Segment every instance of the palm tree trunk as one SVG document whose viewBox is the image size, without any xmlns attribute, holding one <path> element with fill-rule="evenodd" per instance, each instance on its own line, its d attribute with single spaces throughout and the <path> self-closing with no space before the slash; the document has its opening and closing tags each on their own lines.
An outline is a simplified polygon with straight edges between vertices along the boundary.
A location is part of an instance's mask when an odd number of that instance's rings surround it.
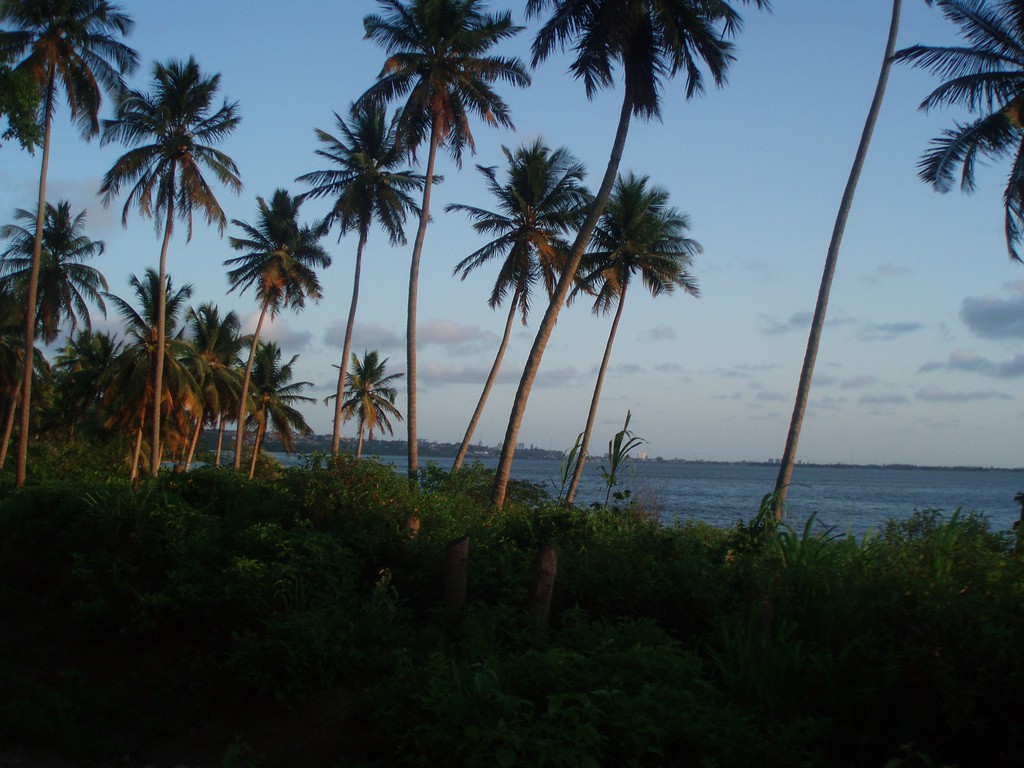
<svg viewBox="0 0 1024 768">
<path fill-rule="evenodd" d="M 162 385 L 166 339 L 166 287 L 167 283 L 166 260 L 169 243 L 173 227 L 174 204 L 172 200 L 168 206 L 159 264 L 159 295 L 157 301 L 157 336 L 155 350 L 153 390 L 154 394 L 150 465 L 150 474 L 154 476 L 159 472 L 162 450 L 161 439 L 162 395 Z M 174 165 L 172 161 L 171 172 L 173 178 Z"/>
<path fill-rule="evenodd" d="M 258 424 L 257 431 L 254 441 L 252 455 L 249 468 L 248 478 L 251 480 L 254 476 L 257 460 L 265 432 L 265 426 L 262 424 Z"/>
<path fill-rule="evenodd" d="M 235 451 L 233 466 L 235 471 L 240 471 L 241 453 L 246 417 L 248 394 L 255 357 L 261 331 L 270 302 L 265 301 L 262 308 L 251 346 L 242 385 L 237 423 L 237 429 Z"/>
<path fill-rule="evenodd" d="M 5 466 L 15 419 L 20 401 L 20 393 L 22 382 L 20 378 L 15 382 L 15 388 L 12 393 L 8 410 L 5 419 L 2 441 L 0 444 L 0 470 Z"/>
<path fill-rule="evenodd" d="M 332 456 L 336 459 L 339 453 L 341 432 L 343 399 L 349 361 L 359 291 L 362 255 L 367 239 L 367 233 L 364 228 L 360 233 L 356 258 L 352 297 L 347 322 L 337 388 L 335 404 L 332 441 Z"/>
<path fill-rule="evenodd" d="M 36 226 L 34 236 L 32 261 L 26 299 L 24 363 L 22 374 L 20 428 L 17 454 L 15 486 L 23 487 L 26 478 L 28 441 L 30 424 L 34 342 L 36 319 L 36 307 L 41 256 L 46 197 L 46 190 L 52 128 L 52 118 L 55 105 L 55 65 L 51 63 L 43 104 L 44 114 L 43 147 L 38 195 Z"/>
<path fill-rule="evenodd" d="M 217 440 L 215 458 L 215 466 L 220 468 L 223 436 L 225 424 L 225 417 L 222 412 L 220 415 L 218 427 Z"/>
<path fill-rule="evenodd" d="M 203 417 L 201 416 L 196 419 L 196 423 L 192 438 L 190 441 L 187 456 L 185 462 L 185 469 L 187 472 L 190 468 L 202 430 L 203 421 Z"/>
<path fill-rule="evenodd" d="M 408 476 L 411 484 L 415 484 L 418 477 L 417 410 L 416 395 L 416 323 L 418 276 L 420 260 L 429 216 L 429 210 L 437 150 L 440 140 L 440 127 L 434 119 L 432 129 L 420 217 L 411 260 L 408 299 L 407 326 L 407 408 L 406 413 L 408 450 Z"/>
<path fill-rule="evenodd" d="M 357 446 L 356 458 L 358 461 L 361 457 L 361 455 L 363 444 L 363 426 L 360 422 L 358 435 Z"/>
<path fill-rule="evenodd" d="M 461 467 L 469 448 L 472 437 L 500 368 L 509 339 L 521 291 L 517 289 L 512 298 L 502 340 L 477 405 L 457 454 L 451 472 L 457 472 Z"/>
<path fill-rule="evenodd" d="M 597 379 L 583 436 L 574 471 L 566 497 L 566 504 L 572 504 L 581 479 L 588 448 L 594 425 L 601 391 L 618 325 L 622 314 L 626 289 L 624 284 L 620 295 L 617 308 L 609 334 Z"/>
<path fill-rule="evenodd" d="M 145 412 L 144 409 L 140 414 L 140 419 L 136 434 L 131 461 L 130 476 L 130 480 L 134 481 L 138 475 L 138 468 L 141 452 L 142 440 L 144 429 Z"/>
<path fill-rule="evenodd" d="M 525 366 L 513 404 L 491 493 L 491 502 L 498 510 L 503 506 L 507 489 L 516 442 L 532 386 L 537 374 L 544 351 L 552 333 L 559 313 L 574 279 L 584 252 L 600 217 L 610 197 L 617 174 L 629 127 L 632 109 L 628 96 L 624 96 L 617 129 L 605 174 L 590 211 L 573 244 L 569 260 L 561 275 L 539 327 Z"/>
<path fill-rule="evenodd" d="M 798 385 L 794 408 L 772 500 L 772 510 L 776 520 L 781 519 L 783 507 L 795 464 L 798 441 L 808 400 L 813 372 L 826 314 L 830 290 L 834 275 L 842 239 L 856 189 L 883 100 L 891 67 L 900 22 L 901 0 L 893 0 L 892 14 L 886 47 L 875 91 L 835 222 L 826 258 Z"/>
</svg>

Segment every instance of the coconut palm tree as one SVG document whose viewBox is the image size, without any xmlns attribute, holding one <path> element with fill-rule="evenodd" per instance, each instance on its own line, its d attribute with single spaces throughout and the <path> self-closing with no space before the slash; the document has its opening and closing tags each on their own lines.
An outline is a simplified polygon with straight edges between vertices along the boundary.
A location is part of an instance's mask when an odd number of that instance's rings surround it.
<svg viewBox="0 0 1024 768">
<path fill-rule="evenodd" d="M 242 377 L 237 362 L 246 340 L 240 333 L 240 320 L 233 310 L 222 316 L 217 306 L 211 303 L 204 303 L 197 309 L 189 308 L 188 315 L 189 336 L 200 360 L 203 377 L 199 383 L 204 395 L 205 417 L 217 423 L 217 439 L 214 465 L 220 466 L 223 434 L 226 421 L 238 413 Z"/>
<path fill-rule="evenodd" d="M 994 0 L 985 4 L 974 0 L 935 0 L 943 15 L 957 26 L 965 43 L 957 46 L 934 46 L 918 45 L 899 51 L 895 59 L 927 70 L 945 80 L 919 106 L 924 111 L 948 106 L 962 107 L 977 118 L 964 123 L 958 122 L 936 139 L 919 163 L 919 177 L 940 192 L 949 191 L 958 180 L 963 191 L 974 190 L 974 173 L 979 155 L 997 161 L 1013 159 L 1003 194 L 1005 235 L 1009 254 L 1014 261 L 1022 262 L 1019 246 L 1024 238 L 1024 38 L 1024 4 L 1018 0 Z"/>
<path fill-rule="evenodd" d="M 402 420 L 402 416 L 394 404 L 398 392 L 392 383 L 404 374 L 384 375 L 387 359 L 380 360 L 377 350 L 365 351 L 361 361 L 356 354 L 352 354 L 352 364 L 342 408 L 345 420 L 356 418 L 358 425 L 357 459 L 361 457 L 364 431 L 368 433 L 368 439 L 372 441 L 374 430 L 378 428 L 390 434 L 394 434 L 390 419 Z"/>
<path fill-rule="evenodd" d="M 3 398 L 4 408 L 3 436 L 0 445 L 0 470 L 5 466 L 7 454 L 19 403 L 22 383 L 22 361 L 24 357 L 23 337 L 24 329 L 24 304 L 8 287 L 0 284 L 0 394 Z"/>
<path fill-rule="evenodd" d="M 490 126 L 512 127 L 508 107 L 491 86 L 501 81 L 521 88 L 529 84 L 529 76 L 519 59 L 487 55 L 491 48 L 523 29 L 512 24 L 510 13 L 486 14 L 482 0 L 377 0 L 384 13 L 364 17 L 365 36 L 383 46 L 389 55 L 375 83 L 359 101 L 378 104 L 404 99 L 399 126 L 399 140 L 414 153 L 426 141 L 427 159 L 419 221 L 411 258 L 407 316 L 407 382 L 408 474 L 412 483 L 418 476 L 416 329 L 418 274 L 430 207 L 437 151 L 445 148 L 459 166 L 466 146 L 475 151 L 469 116 L 474 115 Z"/>
<path fill-rule="evenodd" d="M 37 330 L 45 343 L 52 344 L 58 337 L 62 321 L 67 321 L 72 333 L 80 320 L 86 330 L 92 330 L 87 299 L 106 314 L 102 293 L 108 290 L 107 282 L 99 270 L 82 263 L 104 252 L 105 246 L 102 241 L 93 241 L 82 233 L 87 213 L 82 211 L 72 218 L 68 201 L 61 200 L 55 206 L 47 202 L 45 209 L 42 244 L 38 270 L 35 314 Z M 10 246 L 0 254 L 0 279 L 27 303 L 33 260 L 35 213 L 17 208 L 14 218 L 26 225 L 10 224 L 0 227 L 0 239 L 10 240 Z"/>
<path fill-rule="evenodd" d="M 144 217 L 162 221 L 163 234 L 159 260 L 159 284 L 166 286 L 168 248 L 176 219 L 185 222 L 187 229 L 186 242 L 192 238 L 194 213 L 199 212 L 222 233 L 226 227 L 226 217 L 204 173 L 208 170 L 221 185 L 236 193 L 242 190 L 238 170 L 231 158 L 213 146 L 234 131 L 239 122 L 237 103 L 224 102 L 216 109 L 215 100 L 221 76 L 203 74 L 193 57 L 186 62 L 154 63 L 150 92 L 127 90 L 118 95 L 115 118 L 103 122 L 102 142 L 119 141 L 130 148 L 104 176 L 100 189 L 105 204 L 109 204 L 124 188 L 129 187 L 121 221 L 126 226 L 129 212 L 135 206 Z M 157 354 L 154 378 L 151 472 L 155 474 L 159 466 L 160 410 L 164 355 Z M 157 344 L 162 347 L 167 339 L 165 289 L 158 292 Z"/>
<path fill-rule="evenodd" d="M 315 399 L 298 394 L 313 383 L 306 381 L 292 383 L 293 367 L 299 355 L 293 356 L 288 363 L 281 365 L 281 350 L 275 342 L 260 343 L 255 356 L 255 362 L 252 371 L 253 403 L 251 420 L 255 430 L 253 452 L 249 470 L 249 478 L 253 477 L 258 456 L 269 428 L 273 427 L 288 454 L 294 451 L 294 432 L 307 435 L 313 432 L 294 405 L 301 402 L 314 403 Z"/>
<path fill-rule="evenodd" d="M 0 24 L 6 27 L 0 34 L 0 60 L 19 60 L 14 69 L 16 73 L 29 77 L 39 90 L 42 125 L 42 152 L 31 267 L 27 286 L 24 342 L 25 360 L 32 356 L 34 347 L 36 295 L 41 256 L 52 126 L 60 91 L 64 94 L 72 121 L 78 124 L 84 137 L 88 139 L 99 132 L 98 114 L 104 90 L 115 93 L 123 88 L 123 76 L 135 71 L 139 55 L 119 39 L 130 32 L 134 22 L 117 5 L 106 0 L 4 0 L 0 5 Z M 17 459 L 16 486 L 24 485 L 30 416 L 32 375 L 31 366 L 25 366 L 22 377 L 20 433 Z"/>
<path fill-rule="evenodd" d="M 616 69 L 621 69 L 623 99 L 608 165 L 589 212 L 578 231 L 565 266 L 538 329 L 515 396 L 490 497 L 495 507 L 503 506 L 522 417 L 546 347 L 590 239 L 611 194 L 632 117 L 647 119 L 660 117 L 662 79 L 683 73 L 685 98 L 704 92 L 705 70 L 715 84 L 722 86 L 734 54 L 727 38 L 738 30 L 742 22 L 733 5 L 723 0 L 527 0 L 527 16 L 536 17 L 551 8 L 551 14 L 536 35 L 532 48 L 532 62 L 535 66 L 556 51 L 570 46 L 577 54 L 570 67 L 573 76 L 583 81 L 588 99 L 616 83 Z M 769 0 L 741 0 L 761 8 L 769 8 Z"/>
<path fill-rule="evenodd" d="M 68 338 L 64 347 L 56 357 L 52 366 L 55 374 L 62 423 L 69 425 L 72 435 L 80 423 L 85 422 L 93 429 L 103 421 L 103 411 L 109 394 L 107 385 L 116 360 L 125 347 L 115 336 L 104 332 L 95 333 L 90 330 L 81 330 Z"/>
<path fill-rule="evenodd" d="M 111 409 L 107 427 L 119 427 L 134 433 L 134 445 L 131 463 L 131 479 L 137 478 L 147 409 L 153 412 L 171 411 L 183 398 L 185 394 L 196 389 L 196 384 L 187 368 L 178 362 L 184 343 L 182 336 L 184 328 L 179 329 L 179 320 L 194 289 L 189 283 L 175 291 L 169 275 L 162 280 L 156 271 L 147 269 L 143 278 L 132 275 L 128 283 L 135 294 L 138 310 L 122 298 L 111 294 L 105 294 L 123 320 L 126 333 L 126 346 L 114 365 L 109 386 Z M 158 363 L 157 355 L 165 358 L 162 368 L 166 371 L 167 386 L 158 389 L 153 372 Z M 163 306 L 168 337 L 161 345 L 159 337 L 158 319 Z M 150 444 L 150 452 L 157 454 L 154 464 L 160 466 L 161 441 L 159 437 Z M 161 397 L 159 408 L 153 407 L 153 399 Z M 165 288 L 161 298 L 161 282 Z"/>
<path fill-rule="evenodd" d="M 15 72 L 10 69 L 10 57 L 0 53 L 0 119 L 6 120 L 7 126 L 0 135 L 5 140 L 16 139 L 23 149 L 32 153 L 41 141 L 41 129 L 37 121 L 40 103 L 40 93 L 34 81 L 24 72 Z"/>
<path fill-rule="evenodd" d="M 516 314 L 526 323 L 535 285 L 540 281 L 548 298 L 552 293 L 568 250 L 565 237 L 578 223 L 591 196 L 582 184 L 585 168 L 564 147 L 552 151 L 538 138 L 531 144 L 520 147 L 514 152 L 502 146 L 508 165 L 504 183 L 498 181 L 496 167 L 477 166 L 485 177 L 488 190 L 497 202 L 497 212 L 462 204 L 447 205 L 446 211 L 463 211 L 471 219 L 476 233 L 495 238 L 459 262 L 454 270 L 463 280 L 478 267 L 495 260 L 502 260 L 488 303 L 493 310 L 511 293 L 503 336 L 482 392 L 454 461 L 453 472 L 460 468 L 502 362 Z"/>
<path fill-rule="evenodd" d="M 261 309 L 256 329 L 253 336 L 240 394 L 234 464 L 235 471 L 239 470 L 249 387 L 263 323 L 268 313 L 272 319 L 285 308 L 302 310 L 308 297 L 318 302 L 322 295 L 321 288 L 315 269 L 328 267 L 332 261 L 319 242 L 322 232 L 307 225 L 299 226 L 298 215 L 301 202 L 282 189 L 277 189 L 268 205 L 262 197 L 258 197 L 259 217 L 256 225 L 233 219 L 233 224 L 241 228 L 246 237 L 230 237 L 231 248 L 244 251 L 243 255 L 225 261 L 225 266 L 234 267 L 227 273 L 231 291 L 238 290 L 243 293 L 252 286 Z"/>
<path fill-rule="evenodd" d="M 303 175 L 297 180 L 312 185 L 312 189 L 300 197 L 335 197 L 335 203 L 322 224 L 326 229 L 338 223 L 339 237 L 354 230 L 358 237 L 352 295 L 346 326 L 336 396 L 332 440 L 332 455 L 336 458 L 339 452 L 342 417 L 341 410 L 346 376 L 345 363 L 349 359 L 359 292 L 362 257 L 372 223 L 378 222 L 388 235 L 392 245 L 405 245 L 404 225 L 408 212 L 420 210 L 409 193 L 422 189 L 425 178 L 404 167 L 409 159 L 409 150 L 398 142 L 397 117 L 388 124 L 383 105 L 367 105 L 362 107 L 352 106 L 349 121 L 335 114 L 339 137 L 317 129 L 317 136 L 323 146 L 315 153 L 331 162 L 332 168 Z"/>
<path fill-rule="evenodd" d="M 671 293 L 677 288 L 695 296 L 699 294 L 697 283 L 689 271 L 693 257 L 701 252 L 701 245 L 685 235 L 690 227 L 688 217 L 669 205 L 668 191 L 649 184 L 648 177 L 637 177 L 631 173 L 619 178 L 592 239 L 591 248 L 581 267 L 583 275 L 570 300 L 584 292 L 595 296 L 593 310 L 595 314 L 605 314 L 614 306 L 615 312 L 602 359 L 573 475 L 566 496 L 566 502 L 572 504 L 580 481 L 596 417 L 598 404 L 616 333 L 623 311 L 627 290 L 634 276 L 638 277 L 653 297 Z"/>
<path fill-rule="evenodd" d="M 893 60 L 901 13 L 901 0 L 893 0 L 888 36 L 875 89 L 837 214 L 827 252 L 799 379 L 795 401 L 779 471 L 771 498 L 772 511 L 776 520 L 780 520 L 796 460 L 798 442 L 809 397 L 812 378 L 825 321 L 829 297 L 844 233 L 854 197 L 883 101 Z M 933 0 L 924 0 L 930 5 Z"/>
</svg>

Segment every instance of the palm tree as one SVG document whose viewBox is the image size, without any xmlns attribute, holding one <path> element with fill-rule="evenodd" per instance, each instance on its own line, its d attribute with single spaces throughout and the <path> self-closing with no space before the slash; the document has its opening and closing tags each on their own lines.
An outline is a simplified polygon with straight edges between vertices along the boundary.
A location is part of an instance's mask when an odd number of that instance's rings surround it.
<svg viewBox="0 0 1024 768">
<path fill-rule="evenodd" d="M 118 39 L 130 32 L 133 22 L 117 5 L 106 0 L 4 0 L 0 5 L 0 22 L 10 27 L 0 33 L 0 60 L 20 59 L 14 72 L 29 76 L 39 90 L 42 122 L 42 152 L 31 267 L 27 286 L 24 341 L 25 359 L 32 357 L 34 346 L 36 296 L 41 258 L 47 180 L 53 117 L 56 110 L 59 90 L 63 90 L 72 120 L 80 126 L 83 136 L 89 139 L 99 132 L 98 114 L 103 91 L 116 92 L 123 88 L 123 76 L 134 71 L 138 63 L 138 54 Z M 20 429 L 15 485 L 24 485 L 30 420 L 32 374 L 31 366 L 23 366 Z"/>
<path fill-rule="evenodd" d="M 883 101 L 893 58 L 901 13 L 901 0 L 893 0 L 888 36 L 875 90 L 848 179 L 837 214 L 828 248 L 798 384 L 794 407 L 779 471 L 771 498 L 772 509 L 775 520 L 780 520 L 796 460 L 798 442 L 809 397 L 812 378 L 827 311 L 828 301 L 838 259 L 841 243 L 859 179 L 866 157 Z M 924 0 L 930 5 L 933 0 Z"/>
<path fill-rule="evenodd" d="M 232 132 L 239 123 L 237 103 L 225 102 L 216 110 L 214 101 L 220 82 L 220 75 L 204 76 L 194 58 L 187 62 L 171 61 L 167 64 L 155 63 L 150 93 L 127 89 L 118 96 L 116 117 L 104 121 L 102 143 L 118 140 L 131 148 L 104 176 L 100 189 L 105 204 L 109 204 L 125 186 L 130 186 L 122 214 L 122 222 L 126 227 L 129 210 L 136 206 L 145 218 L 163 219 L 163 235 L 159 261 L 159 283 L 166 287 L 166 257 L 176 218 L 187 224 L 186 242 L 192 238 L 194 212 L 198 211 L 222 233 L 226 227 L 226 217 L 203 172 L 209 170 L 220 184 L 237 193 L 241 188 L 237 168 L 231 158 L 213 146 Z M 164 355 L 157 354 L 154 378 L 151 473 L 155 474 L 159 468 L 160 410 Z M 167 341 L 165 289 L 158 292 L 157 343 L 161 348 Z"/>
<path fill-rule="evenodd" d="M 404 226 L 407 212 L 419 210 L 409 193 L 423 188 L 425 178 L 403 167 L 409 158 L 409 151 L 398 142 L 397 118 L 386 123 L 384 105 L 353 107 L 348 121 L 334 114 L 340 138 L 321 130 L 316 132 L 323 147 L 315 153 L 332 163 L 332 168 L 303 175 L 297 180 L 313 185 L 312 189 L 300 197 L 334 196 L 336 202 L 322 224 L 326 228 L 338 223 L 341 236 L 353 230 L 358 234 L 353 291 L 347 320 L 337 386 L 332 441 L 332 455 L 336 458 L 340 449 L 341 409 L 346 376 L 345 363 L 349 358 L 359 292 L 362 257 L 371 225 L 376 221 L 384 228 L 392 245 L 405 244 Z"/>
<path fill-rule="evenodd" d="M 59 398 L 62 423 L 69 425 L 72 435 L 80 422 L 87 421 L 93 427 L 103 421 L 102 413 L 109 395 L 107 385 L 116 360 L 125 346 L 109 333 L 94 333 L 90 330 L 81 330 L 68 338 L 64 347 L 56 357 L 53 366 Z"/>
<path fill-rule="evenodd" d="M 239 220 L 232 220 L 233 224 L 241 228 L 247 237 L 230 237 L 231 248 L 246 252 L 239 256 L 225 261 L 225 265 L 234 267 L 227 273 L 231 291 L 243 292 L 253 285 L 261 310 L 253 337 L 240 393 L 234 463 L 235 471 L 239 470 L 249 387 L 263 323 L 268 313 L 273 320 L 281 310 L 289 307 L 296 311 L 303 309 L 307 296 L 317 302 L 322 297 L 321 288 L 315 269 L 328 267 L 332 261 L 318 241 L 323 233 L 311 227 L 298 225 L 298 213 L 301 202 L 282 189 L 277 189 L 268 205 L 262 197 L 258 197 L 259 219 L 255 226 Z"/>
<path fill-rule="evenodd" d="M 895 59 L 930 71 L 945 80 L 919 106 L 924 111 L 946 106 L 962 107 L 979 117 L 965 123 L 957 123 L 937 138 L 919 163 L 919 177 L 940 192 L 950 191 L 959 175 L 960 187 L 967 192 L 974 190 L 974 173 L 979 155 L 998 161 L 1012 156 L 1013 160 L 1003 193 L 1005 234 L 1009 255 L 1015 262 L 1023 261 L 1018 247 L 1024 238 L 1024 86 L 1020 83 L 1024 72 L 1024 4 L 1018 0 L 995 0 L 986 4 L 973 0 L 935 0 L 944 16 L 959 27 L 966 44 L 959 46 L 914 46 L 900 51 Z"/>
<path fill-rule="evenodd" d="M 101 294 L 109 289 L 102 272 L 81 262 L 104 253 L 105 246 L 102 241 L 93 241 L 82 233 L 86 216 L 85 210 L 72 218 L 68 201 L 61 200 L 56 206 L 46 203 L 43 225 L 42 248 L 37 273 L 37 285 L 35 313 L 37 328 L 44 342 L 50 344 L 57 340 L 62 320 L 67 320 L 72 333 L 80 320 L 87 330 L 92 330 L 86 299 L 98 306 L 105 316 L 105 307 Z M 14 218 L 26 225 L 10 224 L 0 227 L 0 238 L 10 240 L 10 245 L 0 256 L 0 279 L 26 301 L 32 272 L 35 232 L 30 227 L 35 224 L 36 215 L 28 210 L 16 209 Z"/>
<path fill-rule="evenodd" d="M 540 280 L 548 297 L 552 294 L 568 248 L 564 238 L 579 222 L 581 212 L 590 201 L 589 192 L 583 187 L 584 167 L 564 147 L 552 151 L 538 138 L 533 144 L 520 147 L 514 153 L 503 147 L 508 166 L 505 184 L 497 181 L 497 168 L 477 166 L 486 179 L 487 187 L 498 203 L 496 212 L 468 205 L 452 204 L 445 211 L 463 211 L 470 217 L 477 234 L 495 236 L 492 240 L 457 264 L 454 271 L 464 279 L 475 269 L 493 260 L 503 259 L 488 303 L 494 309 L 511 293 L 504 333 L 481 395 L 453 464 L 453 472 L 460 468 L 498 372 L 508 343 L 515 315 L 519 313 L 525 326 L 535 284 Z"/>
<path fill-rule="evenodd" d="M 122 298 L 111 294 L 106 296 L 120 315 L 126 330 L 126 346 L 114 365 L 109 386 L 111 410 L 107 426 L 119 426 L 134 433 L 134 445 L 130 471 L 133 481 L 137 475 L 147 408 L 153 412 L 171 411 L 184 393 L 194 390 L 196 385 L 190 373 L 178 360 L 183 342 L 177 326 L 194 288 L 188 283 L 175 292 L 169 275 L 162 282 L 157 272 L 148 268 L 143 279 L 132 274 L 129 283 L 135 295 L 139 310 Z M 167 370 L 167 387 L 157 388 L 153 371 L 159 363 L 158 355 L 165 358 L 161 367 Z M 158 318 L 161 307 L 165 310 L 166 330 L 170 337 L 161 345 L 158 330 Z M 156 454 L 156 460 L 151 459 L 151 467 L 160 465 L 161 440 L 159 435 L 150 445 L 150 452 Z M 152 403 L 158 396 L 161 400 L 156 408 Z M 161 281 L 165 289 L 161 297 Z"/>
<path fill-rule="evenodd" d="M 261 343 L 255 356 L 255 363 L 252 370 L 253 398 L 252 420 L 255 428 L 253 452 L 249 470 L 249 478 L 253 478 L 258 455 L 269 427 L 273 427 L 288 454 L 294 451 L 294 432 L 307 435 L 313 432 L 294 405 L 301 402 L 314 403 L 315 399 L 298 394 L 306 388 L 313 385 L 310 381 L 292 382 L 293 367 L 299 355 L 293 356 L 288 363 L 281 365 L 281 349 L 273 342 Z"/>
<path fill-rule="evenodd" d="M 7 126 L 0 136 L 5 140 L 16 139 L 23 149 L 32 153 L 41 140 L 41 129 L 37 121 L 40 103 L 40 92 L 32 79 L 26 72 L 15 72 L 10 69 L 10 57 L 0 53 L 0 118 L 5 119 Z"/>
<path fill-rule="evenodd" d="M 399 126 L 399 140 L 414 153 L 423 142 L 427 143 L 427 164 L 417 232 L 411 258 L 407 318 L 407 384 L 408 472 L 411 483 L 418 475 L 416 331 L 417 299 L 419 266 L 429 214 L 437 151 L 445 147 L 459 166 L 464 148 L 476 149 L 469 122 L 470 115 L 475 115 L 489 125 L 512 127 L 507 106 L 491 86 L 500 81 L 521 87 L 529 85 L 529 76 L 519 59 L 486 55 L 497 43 L 518 33 L 522 28 L 512 24 L 510 13 L 485 14 L 482 0 L 377 0 L 385 13 L 364 17 L 365 36 L 382 45 L 389 55 L 375 83 L 359 100 L 374 104 L 404 99 Z"/>
<path fill-rule="evenodd" d="M 9 286 L 0 285 L 0 388 L 5 406 L 3 428 L 3 436 L 0 442 L 0 470 L 5 466 L 8 449 L 20 398 L 22 382 L 21 372 L 24 355 L 23 339 L 24 327 L 24 304 L 11 291 Z"/>
<path fill-rule="evenodd" d="M 361 361 L 357 355 L 352 354 L 352 368 L 350 372 L 342 409 L 345 420 L 356 417 L 358 424 L 357 460 L 361 457 L 364 432 L 368 432 L 368 439 L 372 441 L 374 430 L 379 428 L 389 434 L 393 434 L 390 418 L 401 420 L 402 416 L 394 404 L 398 391 L 392 384 L 396 379 L 401 378 L 403 374 L 384 375 L 387 359 L 379 360 L 378 351 L 365 351 Z"/>
<path fill-rule="evenodd" d="M 597 412 L 598 404 L 616 333 L 623 311 L 627 290 L 633 277 L 637 275 L 653 297 L 673 292 L 677 287 L 694 296 L 699 294 L 697 283 L 688 271 L 693 257 L 701 252 L 701 246 L 685 234 L 690 228 L 688 217 L 668 205 L 668 192 L 662 188 L 648 185 L 649 178 L 631 174 L 618 179 L 610 200 L 594 233 L 591 250 L 581 267 L 585 273 L 569 300 L 583 292 L 595 295 L 594 314 L 607 313 L 614 304 L 616 308 L 598 375 L 572 478 L 566 496 L 567 504 L 573 502 L 581 477 Z"/>
<path fill-rule="evenodd" d="M 725 38 L 738 30 L 742 20 L 729 2 L 717 0 L 527 0 L 527 16 L 536 17 L 550 7 L 553 13 L 538 32 L 532 47 L 532 63 L 534 67 L 557 50 L 571 46 L 577 53 L 569 71 L 584 83 L 588 99 L 614 84 L 616 66 L 622 69 L 624 95 L 608 165 L 589 212 L 577 234 L 555 290 L 539 326 L 514 399 L 491 494 L 492 502 L 497 509 L 503 505 L 519 430 L 530 393 L 546 347 L 590 239 L 611 194 L 632 116 L 648 119 L 660 117 L 661 79 L 684 72 L 686 99 L 704 91 L 703 65 L 716 85 L 722 86 L 733 57 L 731 43 Z M 768 9 L 770 0 L 741 0 Z"/>
<path fill-rule="evenodd" d="M 189 334 L 195 351 L 197 370 L 201 377 L 198 383 L 203 395 L 203 413 L 197 424 L 186 469 L 190 463 L 203 421 L 209 419 L 217 424 L 217 441 L 214 465 L 219 467 L 225 421 L 237 412 L 237 403 L 240 397 L 241 377 L 236 363 L 245 341 L 240 332 L 240 320 L 235 312 L 231 311 L 222 317 L 217 306 L 211 303 L 204 303 L 197 309 L 189 308 L 188 315 Z"/>
</svg>

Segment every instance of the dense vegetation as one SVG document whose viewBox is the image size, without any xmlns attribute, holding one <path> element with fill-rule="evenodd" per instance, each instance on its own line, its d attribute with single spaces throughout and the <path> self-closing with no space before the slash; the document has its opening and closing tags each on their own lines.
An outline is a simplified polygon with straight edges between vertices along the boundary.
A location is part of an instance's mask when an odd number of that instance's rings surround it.
<svg viewBox="0 0 1024 768">
<path fill-rule="evenodd" d="M 1008 540 L 974 514 L 922 511 L 863 540 L 773 526 L 768 514 L 725 531 L 694 524 L 666 529 L 635 508 L 584 510 L 557 506 L 533 485 L 518 485 L 502 513 L 492 513 L 485 503 L 492 475 L 477 464 L 451 475 L 429 467 L 416 491 L 388 467 L 344 456 L 250 480 L 226 469 L 160 474 L 134 491 L 123 473 L 104 468 L 102 453 L 70 443 L 32 458 L 50 473 L 15 491 L 10 470 L 0 477 L 0 740 L 9 744 L 49 746 L 75 760 L 134 765 L 548 765 L 861 766 L 1010 764 L 1024 745 L 1017 723 L 1017 693 L 1023 684 L 1024 574 Z M 531 606 L 535 561 L 543 545 L 553 545 L 559 559 L 549 624 Z M 468 599 L 462 608 L 445 596 L 448 543 L 469 534 Z"/>
</svg>

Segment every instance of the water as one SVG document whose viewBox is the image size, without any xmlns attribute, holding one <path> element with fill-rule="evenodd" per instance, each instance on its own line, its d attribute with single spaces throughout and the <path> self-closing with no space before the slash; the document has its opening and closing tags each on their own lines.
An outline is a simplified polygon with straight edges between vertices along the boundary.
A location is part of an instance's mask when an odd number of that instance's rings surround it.
<svg viewBox="0 0 1024 768">
<path fill-rule="evenodd" d="M 786 521 L 799 529 L 813 512 L 818 525 L 862 535 L 869 530 L 878 530 L 887 519 L 907 519 L 915 510 L 938 509 L 950 514 L 957 508 L 985 513 L 995 530 L 1009 531 L 1021 512 L 1013 497 L 1024 490 L 1024 471 L 967 470 L 912 468 L 796 466 L 787 498 Z M 762 497 L 773 488 L 778 468 L 768 465 L 635 461 L 622 473 L 616 490 L 627 489 L 646 508 L 659 512 L 665 524 L 692 519 L 723 527 L 754 517 Z M 558 460 L 516 459 L 511 477 L 539 484 L 557 497 L 561 483 Z M 604 502 L 607 488 L 600 474 L 600 458 L 588 462 L 575 502 L 581 506 Z M 383 456 L 377 460 L 393 464 L 398 472 L 406 471 L 406 456 Z M 445 470 L 451 467 L 452 459 L 427 458 L 421 464 L 433 462 Z M 490 458 L 481 461 L 488 468 L 495 468 L 498 459 Z M 295 463 L 295 457 L 277 456 L 286 463 Z"/>
</svg>

